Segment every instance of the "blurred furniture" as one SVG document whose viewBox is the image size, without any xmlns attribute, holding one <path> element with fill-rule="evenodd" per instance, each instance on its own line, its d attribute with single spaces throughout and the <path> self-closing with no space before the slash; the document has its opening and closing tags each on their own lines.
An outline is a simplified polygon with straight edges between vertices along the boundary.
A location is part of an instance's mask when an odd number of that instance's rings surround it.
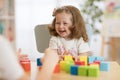
<svg viewBox="0 0 120 80">
<path fill-rule="evenodd" d="M 110 51 L 111 49 L 110 56 L 111 56 L 113 61 L 117 60 L 116 59 L 116 51 L 117 53 L 116 48 L 116 43 L 115 45 L 116 41 L 116 38 L 112 37 L 110 38 L 109 42 L 107 42 L 105 41 L 105 37 L 102 37 L 102 41 L 101 52 L 101 56 L 104 56 L 104 50 L 105 52 L 104 47 L 106 44 L 110 46 L 111 47 Z"/>
<path fill-rule="evenodd" d="M 6 37 L 8 38 L 8 39 L 11 43 L 14 49 L 15 47 L 15 10 L 14 3 L 15 5 L 15 0 L 0 0 L 0 33 Z"/>
</svg>

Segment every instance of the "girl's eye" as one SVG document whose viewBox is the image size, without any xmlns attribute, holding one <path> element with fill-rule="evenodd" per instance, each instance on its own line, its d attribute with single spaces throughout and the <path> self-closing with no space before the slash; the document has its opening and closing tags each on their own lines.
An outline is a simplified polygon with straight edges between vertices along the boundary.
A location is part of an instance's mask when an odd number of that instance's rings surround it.
<svg viewBox="0 0 120 80">
<path fill-rule="evenodd" d="M 54 24 L 61 24 L 58 22 L 56 23 Z"/>
<path fill-rule="evenodd" d="M 64 23 L 65 26 L 67 23 Z"/>
</svg>

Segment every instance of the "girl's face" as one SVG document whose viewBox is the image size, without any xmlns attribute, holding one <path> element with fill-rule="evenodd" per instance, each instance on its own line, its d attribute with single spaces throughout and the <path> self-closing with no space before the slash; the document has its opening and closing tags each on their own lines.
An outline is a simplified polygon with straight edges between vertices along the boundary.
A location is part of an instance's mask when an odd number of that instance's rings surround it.
<svg viewBox="0 0 120 80">
<path fill-rule="evenodd" d="M 60 13 L 59 12 L 56 16 L 56 18 L 55 27 L 56 31 L 59 35 L 60 36 L 66 39 L 69 39 L 69 35 L 71 34 L 71 30 L 70 32 L 69 27 L 73 26 L 72 25 L 72 15 L 64 12 Z"/>
</svg>

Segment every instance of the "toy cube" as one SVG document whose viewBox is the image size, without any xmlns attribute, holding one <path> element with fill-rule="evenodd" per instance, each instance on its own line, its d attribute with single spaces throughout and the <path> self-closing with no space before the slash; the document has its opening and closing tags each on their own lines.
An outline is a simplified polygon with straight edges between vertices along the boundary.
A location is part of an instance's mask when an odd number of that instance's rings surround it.
<svg viewBox="0 0 120 80">
<path fill-rule="evenodd" d="M 85 62 L 83 61 L 75 61 L 75 65 L 84 66 L 85 66 Z"/>
<path fill-rule="evenodd" d="M 20 63 L 23 68 L 25 72 L 27 72 L 31 70 L 31 65 L 30 60 L 20 60 Z"/>
<path fill-rule="evenodd" d="M 104 58 L 101 56 L 97 56 L 95 60 L 98 61 L 104 61 Z"/>
<path fill-rule="evenodd" d="M 42 66 L 42 63 L 40 58 L 37 58 L 37 66 Z"/>
<path fill-rule="evenodd" d="M 88 66 L 79 66 L 78 69 L 78 75 L 83 76 L 87 76 Z"/>
<path fill-rule="evenodd" d="M 100 70 L 99 64 L 93 63 L 88 66 L 91 66 L 98 67 Z"/>
<path fill-rule="evenodd" d="M 65 71 L 66 63 L 65 61 L 60 61 L 60 70 L 61 70 Z"/>
<path fill-rule="evenodd" d="M 78 75 L 78 66 L 77 65 L 73 65 L 72 67 L 71 65 L 70 74 L 74 75 Z"/>
<path fill-rule="evenodd" d="M 75 65 L 73 64 L 75 63 L 66 63 L 66 72 L 69 73 L 70 73 L 71 66 Z"/>
<path fill-rule="evenodd" d="M 89 66 L 88 71 L 88 76 L 91 77 L 98 77 L 100 73 L 99 68 L 95 66 Z"/>
<path fill-rule="evenodd" d="M 74 61 L 72 60 L 63 60 L 67 63 L 74 63 Z"/>
<path fill-rule="evenodd" d="M 37 64 L 38 70 L 41 70 L 42 66 L 42 63 L 40 58 L 37 58 Z"/>
<path fill-rule="evenodd" d="M 101 61 L 94 61 L 93 65 L 94 64 L 98 64 L 100 66 Z"/>
<path fill-rule="evenodd" d="M 69 61 L 73 60 L 72 56 L 70 55 L 65 55 L 64 58 L 65 61 L 68 61 L 71 60 Z"/>
<path fill-rule="evenodd" d="M 60 73 L 60 64 L 56 64 L 54 71 L 54 73 Z"/>
<path fill-rule="evenodd" d="M 84 61 L 86 66 L 88 63 L 87 64 L 88 60 L 87 62 L 88 59 L 87 58 L 89 57 L 85 56 L 80 56 L 80 61 Z"/>
<path fill-rule="evenodd" d="M 108 62 L 101 62 L 100 67 L 100 71 L 109 71 L 110 69 L 110 63 Z"/>
<path fill-rule="evenodd" d="M 89 56 L 88 59 L 88 64 L 90 64 L 94 62 L 96 58 L 95 56 Z"/>
</svg>

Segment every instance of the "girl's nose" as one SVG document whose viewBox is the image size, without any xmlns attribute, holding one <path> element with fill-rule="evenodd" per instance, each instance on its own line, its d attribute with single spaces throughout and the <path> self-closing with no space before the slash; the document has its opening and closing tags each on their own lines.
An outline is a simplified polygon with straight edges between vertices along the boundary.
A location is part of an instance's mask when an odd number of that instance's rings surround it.
<svg viewBox="0 0 120 80">
<path fill-rule="evenodd" d="M 63 28 L 63 24 L 60 24 L 59 27 L 62 28 Z"/>
</svg>

